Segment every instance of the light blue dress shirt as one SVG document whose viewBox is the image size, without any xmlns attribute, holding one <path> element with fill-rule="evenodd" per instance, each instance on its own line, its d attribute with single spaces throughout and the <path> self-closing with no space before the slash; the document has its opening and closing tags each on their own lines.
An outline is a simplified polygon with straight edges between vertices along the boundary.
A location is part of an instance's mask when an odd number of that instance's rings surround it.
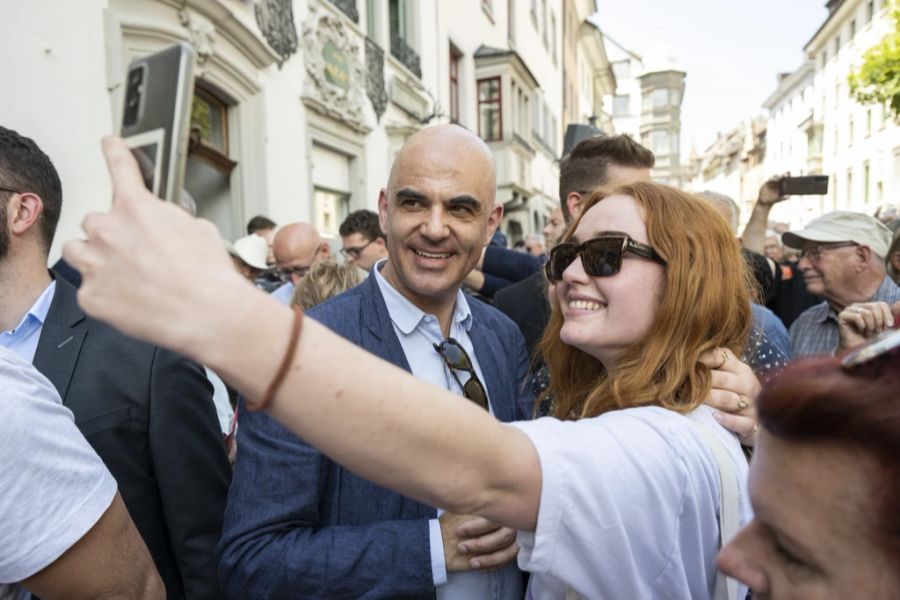
<svg viewBox="0 0 900 600">
<path fill-rule="evenodd" d="M 42 293 L 19 323 L 13 330 L 0 332 L 0 345 L 12 351 L 25 361 L 32 363 L 44 324 L 54 296 L 57 282 L 53 280 Z"/>
<path fill-rule="evenodd" d="M 285 305 L 289 305 L 295 288 L 295 283 L 288 281 L 271 293 L 271 296 L 280 302 Z"/>
<path fill-rule="evenodd" d="M 463 392 L 433 345 L 445 340 L 436 316 L 425 313 L 393 287 L 380 273 L 382 260 L 372 270 L 384 298 L 394 329 L 414 376 L 462 396 Z M 447 572 L 439 521 L 433 518 L 429 523 L 432 572 L 438 600 L 501 599 L 521 598 L 523 594 L 523 583 L 521 574 L 513 562 L 497 572 L 483 573 L 477 571 Z M 449 333 L 466 351 L 480 380 L 485 380 L 468 333 L 473 324 L 473 319 L 465 294 L 460 290 L 457 294 Z M 459 375 L 463 385 L 467 381 L 464 373 Z M 489 409 L 493 412 L 488 397 Z"/>
</svg>

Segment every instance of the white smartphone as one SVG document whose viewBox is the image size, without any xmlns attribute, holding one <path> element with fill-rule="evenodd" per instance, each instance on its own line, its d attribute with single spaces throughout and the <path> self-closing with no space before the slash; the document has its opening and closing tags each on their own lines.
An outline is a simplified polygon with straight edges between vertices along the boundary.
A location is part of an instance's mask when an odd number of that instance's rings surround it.
<svg viewBox="0 0 900 600">
<path fill-rule="evenodd" d="M 124 106 L 120 135 L 129 145 L 138 161 L 148 189 L 163 200 L 180 203 L 186 162 L 194 81 L 195 52 L 190 45 L 181 42 L 157 52 L 131 61 L 127 73 Z"/>
</svg>

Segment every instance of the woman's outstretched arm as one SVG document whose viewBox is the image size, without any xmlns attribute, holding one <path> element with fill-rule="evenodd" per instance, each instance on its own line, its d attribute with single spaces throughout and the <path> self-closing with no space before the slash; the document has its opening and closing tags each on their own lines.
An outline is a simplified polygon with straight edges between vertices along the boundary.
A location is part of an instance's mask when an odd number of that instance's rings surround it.
<svg viewBox="0 0 900 600">
<path fill-rule="evenodd" d="M 431 386 L 359 348 L 310 319 L 305 321 L 293 363 L 269 410 L 274 417 L 336 461 L 372 481 L 429 504 L 460 513 L 477 514 L 516 529 L 534 530 L 542 482 L 538 455 L 528 438 L 515 428 L 502 425 L 483 410 L 445 390 Z M 287 308 L 248 285 L 235 273 L 215 227 L 153 197 L 144 187 L 131 151 L 119 138 L 105 139 L 104 149 L 114 188 L 113 208 L 107 213 L 90 215 L 82 222 L 88 240 L 68 243 L 63 254 L 85 277 L 78 298 L 85 311 L 129 334 L 178 351 L 210 367 L 251 399 L 261 399 L 285 353 L 293 316 Z"/>
</svg>

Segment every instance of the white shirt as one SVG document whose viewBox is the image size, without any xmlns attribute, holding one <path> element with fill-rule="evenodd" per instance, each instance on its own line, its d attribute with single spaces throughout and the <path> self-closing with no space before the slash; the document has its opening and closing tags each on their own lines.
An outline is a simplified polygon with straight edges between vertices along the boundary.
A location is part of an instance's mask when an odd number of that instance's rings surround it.
<svg viewBox="0 0 900 600">
<path fill-rule="evenodd" d="M 116 482 L 75 425 L 72 413 L 64 407 L 53 385 L 31 365 L 5 348 L 0 348 L 0 438 L 0 580 L 0 599 L 29 597 L 26 591 L 15 584 L 50 565 L 89 531 L 110 506 L 117 489 Z"/>
<path fill-rule="evenodd" d="M 517 539 L 521 548 L 518 558 L 520 568 L 532 572 L 527 598 L 537 600 L 563 599 L 570 587 L 582 598 L 601 599 L 712 598 L 716 576 L 715 558 L 719 548 L 719 469 L 712 450 L 685 416 L 659 407 L 641 407 L 610 412 L 594 418 L 565 422 L 550 418 L 512 424 L 529 436 L 540 457 L 542 485 L 536 532 L 520 532 Z M 753 519 L 747 491 L 748 466 L 737 439 L 714 421 L 710 407 L 700 406 L 689 417 L 712 428 L 728 450 L 737 472 L 741 526 Z M 748 588 L 739 585 L 738 597 L 743 599 Z"/>
<path fill-rule="evenodd" d="M 433 344 L 443 342 L 444 338 L 437 317 L 426 313 L 417 307 L 390 284 L 380 273 L 381 260 L 372 270 L 381 291 L 396 334 L 414 376 L 462 396 L 463 392 Z M 496 600 L 522 598 L 522 576 L 512 563 L 495 572 L 483 573 L 477 571 L 447 572 L 439 519 L 429 521 L 429 536 L 433 579 L 438 600 Z M 466 351 L 477 375 L 487 391 L 487 386 L 468 332 L 473 325 L 473 317 L 464 293 L 458 290 L 450 327 L 450 334 Z M 466 383 L 467 374 L 458 375 L 462 384 Z M 489 410 L 493 411 L 488 397 Z"/>
</svg>

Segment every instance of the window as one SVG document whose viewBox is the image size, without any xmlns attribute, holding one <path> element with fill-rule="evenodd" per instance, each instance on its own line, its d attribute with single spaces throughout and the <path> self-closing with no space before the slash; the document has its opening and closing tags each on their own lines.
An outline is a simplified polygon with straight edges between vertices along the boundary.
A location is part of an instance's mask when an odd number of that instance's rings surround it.
<svg viewBox="0 0 900 600">
<path fill-rule="evenodd" d="M 839 152 L 839 130 L 837 125 L 835 125 L 834 134 L 834 154 L 838 154 Z"/>
<path fill-rule="evenodd" d="M 508 0 L 507 5 L 507 24 L 508 32 L 507 36 L 509 41 L 514 45 L 515 44 L 516 34 L 515 18 L 516 14 L 515 7 L 515 0 Z"/>
<path fill-rule="evenodd" d="M 538 22 L 538 0 L 531 0 L 531 7 L 530 12 L 532 23 L 537 29 L 539 25 Z"/>
<path fill-rule="evenodd" d="M 846 199 L 845 205 L 849 207 L 852 202 L 852 181 L 853 183 L 852 169 L 848 169 L 846 177 Z"/>
<path fill-rule="evenodd" d="M 841 39 L 840 35 L 835 36 L 835 41 L 834 48 L 835 56 L 837 56 L 840 50 L 841 46 Z"/>
<path fill-rule="evenodd" d="M 460 115 L 459 71 L 462 53 L 451 44 L 449 48 L 449 90 L 450 118 L 452 123 L 459 123 Z"/>
<path fill-rule="evenodd" d="M 367 34 L 370 39 L 378 40 L 377 31 L 376 12 L 378 3 L 377 0 L 367 0 L 366 7 L 366 18 Z"/>
<path fill-rule="evenodd" d="M 872 110 L 870 107 L 866 112 L 866 117 L 865 136 L 868 137 L 870 136 L 872 128 Z"/>
<path fill-rule="evenodd" d="M 850 22 L 850 32 L 849 30 L 851 40 L 855 37 L 856 33 L 856 19 L 852 19 Z"/>
<path fill-rule="evenodd" d="M 615 95 L 613 101 L 613 116 L 624 116 L 629 114 L 630 99 L 630 95 Z"/>
<path fill-rule="evenodd" d="M 864 163 L 863 172 L 864 198 L 864 202 L 867 206 L 871 201 L 870 194 L 870 165 L 868 161 Z"/>
<path fill-rule="evenodd" d="M 617 80 L 630 78 L 630 60 L 623 60 L 612 63 L 612 67 L 614 75 Z"/>
<path fill-rule="evenodd" d="M 867 24 L 871 22 L 874 16 L 875 11 L 874 0 L 870 0 L 867 4 L 866 15 L 866 22 Z"/>
<path fill-rule="evenodd" d="M 400 38 L 406 40 L 408 37 L 407 8 L 405 0 L 389 0 L 389 20 L 391 33 L 396 35 Z"/>
<path fill-rule="evenodd" d="M 854 120 L 852 115 L 849 120 L 848 137 L 848 145 L 852 146 L 854 142 L 855 134 Z"/>
<path fill-rule="evenodd" d="M 656 130 L 651 132 L 650 141 L 651 145 L 651 149 L 655 155 L 659 156 L 670 155 L 671 143 L 668 131 Z"/>
<path fill-rule="evenodd" d="M 499 76 L 494 78 L 482 79 L 477 82 L 478 92 L 478 103 L 479 135 L 486 141 L 498 141 L 502 139 L 501 88 L 501 80 Z"/>
<path fill-rule="evenodd" d="M 547 4 L 546 0 L 541 0 L 541 25 L 543 42 L 545 49 L 548 49 L 549 42 L 547 26 Z"/>
<path fill-rule="evenodd" d="M 228 154 L 227 106 L 220 100 L 208 92 L 198 87 L 195 91 L 192 102 L 190 127 L 193 138 L 207 147 L 226 155 Z"/>
<path fill-rule="evenodd" d="M 652 93 L 652 104 L 653 108 L 658 108 L 668 106 L 670 102 L 669 91 L 668 89 L 655 89 Z"/>
<path fill-rule="evenodd" d="M 821 68 L 825 68 L 827 61 L 828 57 L 827 50 L 823 50 L 821 56 Z"/>
<path fill-rule="evenodd" d="M 350 195 L 346 193 L 315 187 L 313 197 L 315 217 L 315 224 L 318 231 L 330 237 L 337 237 L 340 225 L 349 214 Z"/>
<path fill-rule="evenodd" d="M 542 139 L 541 108 L 541 102 L 539 94 L 535 94 L 532 103 L 532 133 L 534 138 L 538 139 Z"/>
<path fill-rule="evenodd" d="M 552 58 L 555 66 L 558 62 L 557 39 L 557 34 L 556 19 L 555 15 L 551 14 L 550 21 L 551 50 Z"/>
<path fill-rule="evenodd" d="M 835 94 L 834 103 L 835 107 L 839 106 L 840 101 L 841 89 L 840 84 L 839 82 L 835 84 Z"/>
</svg>

